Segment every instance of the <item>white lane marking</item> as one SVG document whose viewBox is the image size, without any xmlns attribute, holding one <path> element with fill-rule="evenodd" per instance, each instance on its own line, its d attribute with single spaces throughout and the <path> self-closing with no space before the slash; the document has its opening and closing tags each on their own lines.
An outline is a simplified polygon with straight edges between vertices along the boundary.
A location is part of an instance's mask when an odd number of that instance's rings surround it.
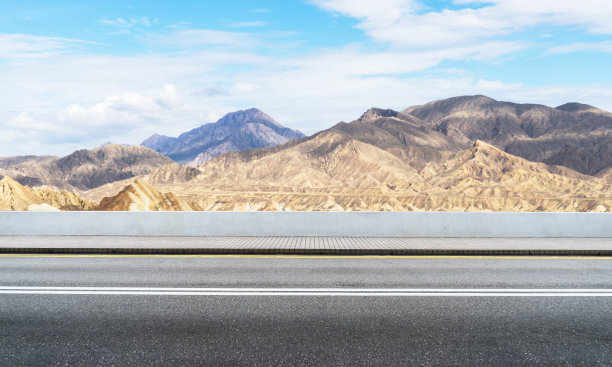
<svg viewBox="0 0 612 367">
<path fill-rule="evenodd" d="M 594 292 L 598 293 L 612 292 L 612 289 L 553 288 L 242 288 L 244 287 L 236 288 L 205 288 L 191 287 L 187 288 L 151 287 L 80 287 L 64 286 L 60 287 L 54 286 L 0 286 L 0 290 L 73 290 L 96 291 L 180 291 L 193 292 L 191 291 L 222 292 L 244 291 L 253 292 L 331 292 L 422 292 L 514 292 L 534 292 L 538 293 L 547 292 Z"/>
<path fill-rule="evenodd" d="M 2 291 L 0 294 L 57 295 L 127 295 L 150 296 L 161 296 L 165 295 L 170 296 L 307 296 L 314 297 L 333 296 L 356 297 L 612 297 L 612 293 L 430 293 L 350 293 L 318 292 L 298 293 L 294 292 L 288 293 L 283 292 L 271 293 L 247 292 L 128 292 L 119 292 L 101 291 L 97 292 L 81 291 Z"/>
<path fill-rule="evenodd" d="M 424 288 L 410 288 L 406 289 L 390 288 L 379 289 L 373 288 L 175 288 L 107 287 L 35 287 L 13 286 L 0 286 L 0 294 L 35 294 L 58 295 L 171 295 L 182 296 L 187 295 L 206 296 L 356 296 L 393 297 L 427 296 L 450 297 L 612 297 L 612 289 L 523 289 L 517 288 L 513 289 L 499 288 L 477 289 L 464 288 L 460 289 Z"/>
</svg>

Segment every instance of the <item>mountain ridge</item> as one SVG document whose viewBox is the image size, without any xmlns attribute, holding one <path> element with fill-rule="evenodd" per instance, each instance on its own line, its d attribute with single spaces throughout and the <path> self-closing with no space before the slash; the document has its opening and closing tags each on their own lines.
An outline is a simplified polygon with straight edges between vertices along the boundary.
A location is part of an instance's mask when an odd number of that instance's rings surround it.
<svg viewBox="0 0 612 367">
<path fill-rule="evenodd" d="M 15 180 L 8 176 L 0 175 L 0 210 L 79 210 L 88 210 L 93 207 L 93 203 L 80 197 L 76 194 L 71 192 L 50 190 L 46 189 L 40 190 L 35 190 L 21 184 Z"/>
<path fill-rule="evenodd" d="M 249 160 L 242 159 L 243 152 L 226 154 L 216 157 L 199 167 L 201 173 L 185 182 L 151 182 L 161 190 L 175 192 L 182 199 L 191 201 L 204 210 L 432 210 L 577 211 L 612 211 L 612 193 L 610 184 L 570 170 L 537 162 L 532 162 L 505 152 L 483 141 L 475 141 L 466 149 L 454 153 L 442 163 L 431 162 L 419 172 L 399 157 L 372 145 L 333 133 L 328 133 Z"/>
<path fill-rule="evenodd" d="M 103 198 L 97 206 L 91 209 L 97 211 L 194 211 L 194 205 L 176 197 L 175 193 L 163 193 L 157 190 L 148 183 L 137 178 L 136 180 L 124 187 L 120 192 L 113 196 Z"/>
<path fill-rule="evenodd" d="M 100 201 L 99 210 L 468 210 L 521 211 L 612 211 L 612 114 L 589 105 L 572 102 L 556 107 L 498 101 L 482 95 L 453 97 L 397 111 L 372 107 L 353 122 L 341 122 L 315 134 L 256 149 L 237 149 L 189 162 L 191 166 L 177 163 L 145 147 L 104 147 L 109 150 L 130 149 L 143 151 L 113 168 L 117 179 L 92 188 L 81 189 L 82 196 Z M 0 175 L 9 170 L 35 173 L 52 163 L 60 172 L 79 173 L 79 179 L 67 181 L 64 175 L 55 181 L 70 186 L 89 182 L 92 164 L 91 151 L 77 151 L 68 159 L 61 158 L 11 157 L 0 159 Z M 264 113 L 254 109 L 226 115 L 221 133 L 242 128 L 242 134 L 280 127 L 276 122 L 249 125 L 250 114 Z M 165 158 L 137 172 L 139 154 Z M 179 139 L 153 135 L 149 140 L 161 145 Z M 225 135 L 219 134 L 216 148 L 229 147 Z M 186 132 L 182 140 L 200 141 L 201 135 Z M 200 134 L 218 131 L 202 125 Z M 98 165 L 96 169 L 103 173 L 107 166 Z M 131 173 L 122 177 L 122 167 Z M 39 182 L 38 188 L 53 185 Z M 36 175 L 24 176 L 28 179 L 35 180 Z"/>
<path fill-rule="evenodd" d="M 609 140 L 612 135 L 612 114 L 588 105 L 573 103 L 567 103 L 556 108 L 535 104 L 521 104 L 510 102 L 497 101 L 484 95 L 455 97 L 435 101 L 405 109 L 402 113 L 414 116 L 422 121 L 427 126 L 448 136 L 458 143 L 466 145 L 475 140 L 482 140 L 494 145 L 507 152 L 534 161 L 545 161 L 561 163 L 579 172 L 595 176 L 601 170 L 612 166 L 612 145 Z M 581 159 L 563 157 L 562 148 L 569 144 L 580 147 Z M 587 156 L 602 156 L 599 163 L 587 164 Z M 575 149 L 566 154 L 577 154 Z"/>
<path fill-rule="evenodd" d="M 282 126 L 267 114 L 255 108 L 241 110 L 227 114 L 215 122 L 202 125 L 180 135 L 176 138 L 155 134 L 145 140 L 141 144 L 168 156 L 178 163 L 188 163 L 192 166 L 196 166 L 215 156 L 226 152 L 257 148 L 261 148 L 284 143 L 290 140 L 300 138 L 304 136 L 301 132 Z"/>
<path fill-rule="evenodd" d="M 31 187 L 48 186 L 76 192 L 87 190 L 112 182 L 149 173 L 158 167 L 173 162 L 169 158 L 148 148 L 140 146 L 127 146 L 115 144 L 89 150 L 82 149 L 60 158 L 46 159 L 40 162 L 28 160 L 3 168 L 1 173 L 12 177 L 18 182 Z"/>
</svg>

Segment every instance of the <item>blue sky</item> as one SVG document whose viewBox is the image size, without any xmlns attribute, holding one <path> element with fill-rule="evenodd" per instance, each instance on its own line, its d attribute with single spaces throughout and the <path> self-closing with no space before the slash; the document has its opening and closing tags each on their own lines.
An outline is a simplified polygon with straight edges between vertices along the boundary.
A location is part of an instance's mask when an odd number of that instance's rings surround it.
<svg viewBox="0 0 612 367">
<path fill-rule="evenodd" d="M 608 0 L 559 1 L 547 0 L 464 0 L 442 1 L 397 0 L 175 1 L 21 1 L 0 4 L 0 151 L 0 155 L 37 154 L 67 154 L 76 149 L 94 147 L 107 141 L 136 144 L 155 132 L 173 136 L 239 109 L 258 107 L 285 125 L 312 134 L 342 120 L 350 122 L 371 106 L 399 109 L 454 95 L 484 94 L 497 99 L 557 106 L 568 101 L 581 101 L 612 111 L 612 3 Z"/>
</svg>

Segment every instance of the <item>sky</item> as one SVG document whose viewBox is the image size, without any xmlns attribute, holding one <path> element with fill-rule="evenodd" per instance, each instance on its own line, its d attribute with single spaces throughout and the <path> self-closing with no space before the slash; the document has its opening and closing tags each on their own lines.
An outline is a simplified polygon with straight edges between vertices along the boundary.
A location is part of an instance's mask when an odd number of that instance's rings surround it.
<svg viewBox="0 0 612 367">
<path fill-rule="evenodd" d="M 574 100 L 612 111 L 612 0 L 296 0 L 154 1 L 108 0 L 102 1 L 0 0 L 0 156 L 53 154 L 62 156 L 83 148 L 91 149 L 106 142 L 138 144 L 154 133 L 175 136 L 203 124 L 213 122 L 227 113 L 256 106 L 284 125 L 309 135 L 343 121 L 353 121 L 370 107 L 401 109 L 435 100 L 460 95 L 483 94 L 499 100 L 555 106 Z"/>
</svg>

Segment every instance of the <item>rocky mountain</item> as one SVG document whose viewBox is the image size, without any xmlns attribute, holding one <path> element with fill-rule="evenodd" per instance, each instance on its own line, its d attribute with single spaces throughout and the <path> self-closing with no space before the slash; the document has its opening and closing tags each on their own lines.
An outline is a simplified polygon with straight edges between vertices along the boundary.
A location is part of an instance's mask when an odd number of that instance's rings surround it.
<svg viewBox="0 0 612 367">
<path fill-rule="evenodd" d="M 202 172 L 196 168 L 176 163 L 173 163 L 159 168 L 145 176 L 146 181 L 160 184 L 179 183 L 183 183 L 188 182 L 199 175 Z"/>
<path fill-rule="evenodd" d="M 172 190 L 185 200 L 191 200 L 204 210 L 296 210 L 300 211 L 359 210 L 449 210 L 534 211 L 612 211 L 612 188 L 610 184 L 564 168 L 560 171 L 556 167 L 537 162 L 531 162 L 504 152 L 482 141 L 477 141 L 468 148 L 452 155 L 443 164 L 432 164 L 422 169 L 420 177 L 413 169 L 390 157 L 383 150 L 355 141 L 338 144 L 339 149 L 331 151 L 329 157 L 339 157 L 332 165 L 307 166 L 307 174 L 302 175 L 300 155 L 307 153 L 307 146 L 297 146 L 246 162 L 237 158 L 237 154 L 227 154 L 213 159 L 202 166 L 202 175 L 182 183 L 155 185 L 165 190 Z M 284 159 L 288 166 L 286 170 L 270 169 Z M 226 174 L 218 174 L 220 166 Z"/>
<path fill-rule="evenodd" d="M 76 192 L 83 190 L 88 190 L 108 183 L 146 174 L 165 164 L 172 163 L 172 160 L 148 148 L 140 146 L 126 146 L 113 144 L 91 150 L 79 150 L 67 156 L 60 158 L 53 157 L 37 160 L 33 159 L 20 161 L 3 169 L 2 173 L 10 176 L 20 183 L 32 187 L 41 187 L 48 186 Z"/>
<path fill-rule="evenodd" d="M 403 113 L 372 113 L 371 109 L 358 120 L 351 123 L 340 123 L 323 132 L 274 147 L 223 154 L 208 161 L 180 180 L 167 180 L 174 174 L 150 175 L 149 179 L 158 187 L 178 194 L 181 198 L 192 201 L 205 210 L 439 210 L 612 211 L 612 193 L 610 185 L 602 180 L 565 168 L 527 160 L 507 153 L 483 141 L 477 141 L 462 149 L 462 144 L 414 117 Z M 178 167 L 165 166 L 166 170 L 177 171 Z"/>
<path fill-rule="evenodd" d="M 502 102 L 483 96 L 462 96 L 431 102 L 424 105 L 411 107 L 401 112 L 419 118 L 424 125 L 442 133 L 457 143 L 466 145 L 475 140 L 485 141 L 509 153 L 534 161 L 542 161 L 552 164 L 560 164 L 585 174 L 595 175 L 602 170 L 612 166 L 612 114 L 584 104 L 570 103 L 555 108 L 534 104 L 519 104 L 508 102 Z"/>
<path fill-rule="evenodd" d="M 193 211 L 196 206 L 178 198 L 172 193 L 162 193 L 149 184 L 138 179 L 126 186 L 123 190 L 113 197 L 107 197 L 101 200 L 100 204 L 93 209 L 99 211 Z"/>
<path fill-rule="evenodd" d="M 220 187 L 260 187 L 315 188 L 335 187 L 358 188 L 378 187 L 385 182 L 403 181 L 408 182 L 420 181 L 420 176 L 416 170 L 399 157 L 379 148 L 334 132 L 329 132 L 306 140 L 294 146 L 260 157 L 247 156 L 247 153 L 226 154 L 213 159 L 200 166 L 202 173 L 189 182 Z"/>
<path fill-rule="evenodd" d="M 542 161 L 552 165 L 580 168 L 580 171 L 589 174 L 596 175 L 612 167 L 612 135 L 611 131 L 597 139 L 593 137 L 593 141 L 600 142 L 589 147 L 582 147 L 571 143 L 567 143 L 558 151 Z"/>
<path fill-rule="evenodd" d="M 409 120 L 411 119 L 410 115 L 406 115 L 400 112 L 389 109 L 383 109 L 374 107 L 362 114 L 362 116 L 357 120 L 363 122 L 367 122 L 374 121 L 380 118 L 386 118 L 384 117 L 393 118 L 399 118 L 403 120 Z"/>
<path fill-rule="evenodd" d="M 464 96 L 433 102 L 401 111 L 373 108 L 351 123 L 341 122 L 312 136 L 280 141 L 255 149 L 245 149 L 259 136 L 273 136 L 274 128 L 285 129 L 258 110 L 240 111 L 175 138 L 152 136 L 147 142 L 168 153 L 174 150 L 177 158 L 192 156 L 200 149 L 212 149 L 198 152 L 204 163 L 194 167 L 177 163 L 145 147 L 106 146 L 97 150 L 74 152 L 70 159 L 50 157 L 20 157 L 0 159 L 0 173 L 9 171 L 20 174 L 21 181 L 38 183 L 37 187 L 63 184 L 76 190 L 89 200 L 101 200 L 96 210 L 461 210 L 527 211 L 612 211 L 612 114 L 589 105 L 570 103 L 554 108 L 539 105 L 502 102 L 483 96 Z M 24 192 L 22 201 L 41 206 L 67 207 L 69 199 L 44 199 L 39 189 L 33 198 Z M 254 123 L 253 115 L 266 122 Z"/>
<path fill-rule="evenodd" d="M 28 207 L 33 204 L 42 204 L 42 200 L 32 189 L 23 186 L 9 177 L 4 175 L 0 181 L 0 210 L 27 210 Z"/>
<path fill-rule="evenodd" d="M 407 169 L 414 170 L 431 161 L 436 162 L 442 161 L 463 147 L 443 134 L 430 128 L 425 127 L 416 118 L 409 116 L 395 117 L 391 115 L 372 119 L 363 118 L 351 123 L 341 122 L 330 128 L 309 137 L 293 140 L 284 144 L 266 148 L 241 151 L 222 155 L 219 160 L 211 160 L 211 165 L 205 164 L 198 168 L 204 171 L 203 176 L 220 174 L 226 177 L 238 175 L 225 166 L 230 162 L 235 161 L 247 164 L 260 159 L 270 160 L 274 158 L 278 163 L 269 164 L 270 169 L 277 164 L 277 170 L 288 169 L 296 161 L 296 174 L 301 168 L 305 169 L 300 176 L 313 180 L 308 167 L 324 173 L 324 177 L 330 177 L 334 167 L 343 168 L 342 158 L 349 154 L 354 154 L 362 149 L 370 150 L 375 148 L 381 152 L 358 155 L 368 160 L 371 155 L 377 155 L 381 165 L 391 159 Z M 360 169 L 349 174 L 361 175 Z M 362 187 L 371 183 L 360 183 Z M 258 175 L 246 175 L 254 178 Z M 359 184 L 359 179 L 355 179 L 355 183 Z"/>
<path fill-rule="evenodd" d="M 439 190 L 456 195 L 483 197 L 495 196 L 503 198 L 521 197 L 526 198 L 548 197 L 561 198 L 601 198 L 612 199 L 611 185 L 595 180 L 591 177 L 566 169 L 561 170 L 543 163 L 529 161 L 502 151 L 494 146 L 481 141 L 476 141 L 471 147 L 456 154 L 442 165 L 437 165 L 433 172 L 429 172 L 425 179 L 430 186 L 437 188 L 429 193 L 441 192 Z"/>
<path fill-rule="evenodd" d="M 83 198 L 99 203 L 104 197 L 114 196 L 122 190 L 126 186 L 130 184 L 143 176 L 139 176 L 112 182 L 97 187 L 86 191 L 82 191 L 78 194 Z"/>
<path fill-rule="evenodd" d="M 219 181 L 220 186 L 248 185 L 255 186 L 264 184 L 277 185 L 276 177 L 291 177 L 290 182 L 283 182 L 288 186 L 311 187 L 322 187 L 347 185 L 352 188 L 379 186 L 386 180 L 393 179 L 410 181 L 420 179 L 418 168 L 431 161 L 435 162 L 443 161 L 460 147 L 447 137 L 432 129 L 425 128 L 410 121 L 414 117 L 406 116 L 406 120 L 386 116 L 370 120 L 363 118 L 352 123 L 340 123 L 329 129 L 309 137 L 293 140 L 281 145 L 266 148 L 227 153 L 210 160 L 199 167 L 199 172 L 194 169 L 187 174 L 183 171 L 179 174 L 179 165 L 161 167 L 158 171 L 168 171 L 162 174 L 154 172 L 146 177 L 154 185 L 171 183 L 169 177 L 181 176 L 185 178 L 173 183 L 194 182 L 206 183 Z"/>
<path fill-rule="evenodd" d="M 284 127 L 269 116 L 258 109 L 253 108 L 227 114 L 215 123 L 206 124 L 182 134 L 176 138 L 156 134 L 145 140 L 141 144 L 165 155 L 180 163 L 187 163 L 192 162 L 190 166 L 196 166 L 215 156 L 223 153 L 271 146 L 281 144 L 293 139 L 300 138 L 304 136 L 301 132 Z"/>
<path fill-rule="evenodd" d="M 6 169 L 12 166 L 28 162 L 34 163 L 38 163 L 56 159 L 58 158 L 55 156 L 40 156 L 29 155 L 25 156 L 0 157 L 0 169 Z"/>
<path fill-rule="evenodd" d="M 610 168 L 608 168 L 600 172 L 597 176 L 599 178 L 603 181 L 608 183 L 612 183 L 612 167 Z"/>
<path fill-rule="evenodd" d="M 570 102 L 556 107 L 556 109 L 568 112 L 579 113 L 579 114 L 586 113 L 590 113 L 599 115 L 603 115 L 612 116 L 612 113 L 605 111 L 590 105 L 574 102 Z"/>
<path fill-rule="evenodd" d="M 34 190 L 21 184 L 7 176 L 0 178 L 0 210 L 88 210 L 93 206 L 92 202 L 82 199 L 76 194 L 70 192 L 47 190 Z"/>
</svg>

